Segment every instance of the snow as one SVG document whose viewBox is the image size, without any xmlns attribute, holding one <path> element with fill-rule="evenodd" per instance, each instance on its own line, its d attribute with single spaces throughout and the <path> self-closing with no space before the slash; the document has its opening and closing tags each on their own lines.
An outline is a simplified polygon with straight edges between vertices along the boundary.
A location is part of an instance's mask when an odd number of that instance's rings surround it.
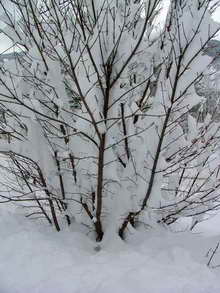
<svg viewBox="0 0 220 293">
<path fill-rule="evenodd" d="M 23 210 L 9 208 L 1 205 L 0 226 L 1 249 L 0 258 L 0 293 L 24 293 L 28 292 L 37 293 L 106 293 L 110 292 L 123 293 L 131 293 L 135 292 L 142 293 L 184 293 L 217 293 L 220 289 L 220 284 L 218 280 L 219 269 L 211 269 L 206 266 L 208 259 L 205 255 L 209 249 L 215 247 L 219 238 L 219 230 L 207 236 L 200 226 L 199 231 L 193 234 L 188 232 L 174 233 L 161 228 L 144 232 L 132 231 L 126 242 L 116 239 L 108 243 L 98 245 L 80 232 L 71 228 L 58 233 L 41 223 L 36 221 L 31 222 L 23 217 Z M 216 253 L 215 262 L 220 262 L 220 253 Z M 219 215 L 216 220 L 220 220 Z"/>
<path fill-rule="evenodd" d="M 194 0 L 189 1 L 189 6 L 183 14 L 179 11 L 179 16 L 170 23 L 165 34 L 164 49 L 157 53 L 153 53 L 161 32 L 169 6 L 170 1 L 163 0 L 163 4 L 167 6 L 163 19 L 161 14 L 149 21 L 150 28 L 154 19 L 155 30 L 147 29 L 143 44 L 136 50 L 137 39 L 142 32 L 143 22 L 136 26 L 132 9 L 125 23 L 125 27 L 135 26 L 130 34 L 125 30 L 117 46 L 118 60 L 113 67 L 112 76 L 116 81 L 108 97 L 109 101 L 105 108 L 106 94 L 102 93 L 102 64 L 110 64 L 115 47 L 113 39 L 121 34 L 120 25 L 124 25 L 124 13 L 126 9 L 121 5 L 114 21 L 109 19 L 105 23 L 105 8 L 100 13 L 99 24 L 93 27 L 87 41 L 89 50 L 77 50 L 85 42 L 78 39 L 72 48 L 73 30 L 68 28 L 64 44 L 49 29 L 44 31 L 51 35 L 51 41 L 43 40 L 50 50 L 45 52 L 45 56 L 51 49 L 51 44 L 55 46 L 55 51 L 50 51 L 64 57 L 67 49 L 72 49 L 70 65 L 66 60 L 62 65 L 48 57 L 42 63 L 42 53 L 36 44 L 32 46 L 33 37 L 26 35 L 29 48 L 29 53 L 33 60 L 31 67 L 17 66 L 7 63 L 9 79 L 7 82 L 7 73 L 3 78 L 7 86 L 1 93 L 10 93 L 9 88 L 17 91 L 27 99 L 21 100 L 30 108 L 22 111 L 21 122 L 28 126 L 27 139 L 20 144 L 13 144 L 13 148 L 18 147 L 18 153 L 26 154 L 36 161 L 41 169 L 50 192 L 58 196 L 61 185 L 59 175 L 64 177 L 65 191 L 76 204 L 61 212 L 75 217 L 71 226 L 58 233 L 39 219 L 34 221 L 24 217 L 28 210 L 2 204 L 0 212 L 0 293 L 100 293 L 104 292 L 129 293 L 162 293 L 214 293 L 220 292 L 219 269 L 212 269 L 213 265 L 220 265 L 220 248 L 208 268 L 211 253 L 219 241 L 219 216 L 197 225 L 192 232 L 186 232 L 199 217 L 198 212 L 205 206 L 209 193 L 204 201 L 199 192 L 192 190 L 194 184 L 189 176 L 181 185 L 189 192 L 182 208 L 176 195 L 161 196 L 161 183 L 167 167 L 163 154 L 164 148 L 169 156 L 177 152 L 175 167 L 167 188 L 176 189 L 178 178 L 175 172 L 176 167 L 185 170 L 177 155 L 189 156 L 184 151 L 183 132 L 175 121 L 180 120 L 180 108 L 185 109 L 197 101 L 192 84 L 210 61 L 201 54 L 201 46 L 206 43 L 208 33 L 211 34 L 209 17 L 204 17 L 205 6 L 199 12 Z M 135 123 L 133 119 L 137 108 L 133 109 L 141 88 L 136 94 L 132 75 L 138 71 L 138 75 L 151 76 L 154 66 L 163 63 L 153 103 L 145 116 Z M 173 200 L 177 201 L 177 208 L 187 216 L 188 201 L 201 202 L 201 207 L 196 211 L 194 219 L 180 218 L 168 229 L 157 224 L 156 211 L 158 207 Z M 144 203 L 147 189 L 152 193 L 147 203 L 145 220 L 146 228 L 141 230 L 129 230 L 126 241 L 122 241 L 115 232 L 121 225 L 125 215 L 140 211 L 140 203 Z M 104 234 L 103 240 L 99 245 L 91 239 L 93 233 L 86 236 L 86 225 L 92 232 L 93 224 L 99 221 L 97 192 L 91 201 L 91 193 L 97 189 L 100 180 L 103 188 L 101 209 Z M 75 109 L 76 121 L 71 118 L 71 108 L 64 81 L 72 87 L 74 96 L 81 98 L 82 108 Z M 60 159 L 65 155 L 71 154 L 77 160 L 71 171 L 77 172 L 77 179 L 74 183 L 66 163 L 61 160 L 62 166 L 55 166 L 55 162 L 57 151 Z M 20 77 L 14 86 L 12 76 L 21 76 L 20 69 L 35 79 L 35 83 Z M 45 105 L 53 101 L 58 107 L 56 120 Z M 196 128 L 189 133 L 190 142 L 197 138 L 196 123 L 192 118 L 189 124 Z M 0 47 L 0 52 L 13 45 L 4 34 L 0 41 L 4 43 L 4 47 Z M 203 163 L 209 155 L 208 151 L 200 153 L 197 159 L 203 168 Z M 82 210 L 81 202 L 91 207 L 91 216 L 87 217 Z M 176 61 L 176 54 L 183 56 L 181 50 L 186 50 L 179 70 Z M 52 115 L 50 120 L 42 122 L 40 115 L 29 111 L 33 108 L 45 117 Z M 12 183 L 8 177 L 10 190 L 17 190 L 16 182 Z M 125 156 L 125 137 L 129 145 L 129 155 Z M 104 52 L 98 41 L 98 34 L 103 37 Z M 8 27 L 7 32 L 14 41 L 14 30 Z M 199 32 L 190 43 L 190 39 L 197 26 Z M 213 189 L 212 180 L 207 180 L 206 188 Z M 80 25 L 70 22 L 74 29 L 81 31 Z M 60 127 L 69 124 L 73 133 Z M 132 61 L 123 69 L 124 64 L 129 60 L 132 51 Z M 1 151 L 9 150 L 8 144 L 4 143 Z M 35 36 L 41 47 L 42 41 L 36 32 Z M 187 169 L 193 168 L 199 163 L 194 161 Z M 208 163 L 210 168 L 214 157 L 209 157 Z M 104 134 L 102 146 L 98 137 Z M 103 170 L 101 176 L 97 170 L 97 165 Z M 126 116 L 126 132 L 122 127 Z M 116 8 L 113 1 L 108 10 Z M 154 180 L 152 190 L 147 184 Z M 174 91 L 177 75 L 180 79 Z M 121 166 L 118 162 L 119 157 L 125 166 Z M 186 90 L 186 99 L 180 99 Z M 104 151 L 103 165 L 100 153 Z M 151 5 L 158 1 L 145 1 Z M 57 20 L 62 21 L 59 10 Z M 188 174 L 195 176 L 196 169 Z M 150 37 L 155 41 L 155 45 L 151 44 Z M 170 115 L 167 110 L 174 106 Z M 45 72 L 45 61 L 49 71 Z M 180 32 L 180 40 L 175 37 Z M 77 76 L 80 80 L 74 85 Z M 159 60 L 153 64 L 154 57 Z M 205 177 L 213 173 L 212 169 Z M 107 114 L 102 111 L 107 107 Z M 195 55 L 199 61 L 194 62 Z M 154 81 L 158 78 L 155 72 Z M 121 70 L 121 78 L 117 77 Z M 199 169 L 200 175 L 205 173 Z M 71 68 L 72 75 L 67 71 Z M 206 183 L 202 183 L 198 190 Z M 153 228 L 149 224 L 151 220 Z M 128 160 L 130 154 L 132 159 Z"/>
</svg>

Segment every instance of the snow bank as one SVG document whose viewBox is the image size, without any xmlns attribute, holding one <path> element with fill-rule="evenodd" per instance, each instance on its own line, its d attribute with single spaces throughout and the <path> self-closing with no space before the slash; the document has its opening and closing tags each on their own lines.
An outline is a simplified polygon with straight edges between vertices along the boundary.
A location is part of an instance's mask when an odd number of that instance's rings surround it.
<svg viewBox="0 0 220 293">
<path fill-rule="evenodd" d="M 162 230 L 156 232 L 150 231 L 144 234 L 137 232 L 130 235 L 129 243 L 125 243 L 118 239 L 110 245 L 101 248 L 95 243 L 78 231 L 65 231 L 58 233 L 52 231 L 50 227 L 35 222 L 31 222 L 23 218 L 16 209 L 13 213 L 1 206 L 0 225 L 1 248 L 0 259 L 0 293 L 7 293 L 109 293 L 115 292 L 120 293 L 184 293 L 214 293 L 220 292 L 220 283 L 217 278 L 218 270 L 211 270 L 206 267 L 207 259 L 205 255 L 210 246 L 214 246 L 218 237 L 207 238 L 200 234 L 178 233 L 172 233 Z"/>
</svg>

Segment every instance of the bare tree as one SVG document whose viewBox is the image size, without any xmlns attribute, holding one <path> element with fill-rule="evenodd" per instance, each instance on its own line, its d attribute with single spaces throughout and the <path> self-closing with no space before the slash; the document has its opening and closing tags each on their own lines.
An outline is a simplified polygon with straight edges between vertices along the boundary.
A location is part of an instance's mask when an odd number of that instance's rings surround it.
<svg viewBox="0 0 220 293">
<path fill-rule="evenodd" d="M 210 39 L 215 36 L 219 28 L 212 22 L 209 1 L 171 1 L 164 28 L 157 29 L 156 23 L 161 11 L 161 0 L 136 1 L 106 0 L 99 1 L 77 0 L 73 1 L 67 0 L 10 0 L 16 12 L 14 18 L 4 5 L 0 4 L 5 14 L 5 34 L 23 49 L 24 54 L 4 63 L 0 76 L 0 102 L 4 115 L 2 130 L 9 137 L 1 151 L 10 162 L 3 168 L 17 180 L 15 185 L 7 184 L 14 192 L 14 196 L 2 194 L 2 201 L 14 201 L 33 202 L 38 209 L 30 215 L 42 215 L 60 231 L 62 218 L 69 224 L 74 220 L 87 226 L 91 231 L 95 231 L 97 241 L 101 241 L 104 235 L 118 234 L 124 239 L 126 229 L 141 223 L 160 222 L 170 224 L 182 216 L 190 216 L 196 221 L 207 211 L 218 207 L 219 174 L 217 165 L 213 166 L 210 156 L 216 150 L 219 126 L 207 120 L 199 126 L 189 114 L 189 109 L 201 99 L 196 95 L 194 86 L 211 60 L 203 55 L 203 51 Z"/>
</svg>

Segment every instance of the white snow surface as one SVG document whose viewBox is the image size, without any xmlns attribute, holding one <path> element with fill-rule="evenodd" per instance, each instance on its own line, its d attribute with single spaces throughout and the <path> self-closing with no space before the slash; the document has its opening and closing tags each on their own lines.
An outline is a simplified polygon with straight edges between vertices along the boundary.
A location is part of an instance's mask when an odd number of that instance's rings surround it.
<svg viewBox="0 0 220 293">
<path fill-rule="evenodd" d="M 126 242 L 116 239 L 104 245 L 95 243 L 80 232 L 72 229 L 66 230 L 58 233 L 41 223 L 25 219 L 19 209 L 11 210 L 2 205 L 0 217 L 0 246 L 1 250 L 0 257 L 0 293 L 113 293 L 185 293 L 220 293 L 219 268 L 213 269 L 206 267 L 209 258 L 205 257 L 208 250 L 215 247 L 220 238 L 219 230 L 212 231 L 211 235 L 207 234 L 207 222 L 204 231 L 201 224 L 194 234 L 188 232 L 174 233 L 161 228 L 139 232 L 132 231 Z M 220 252 L 216 252 L 212 265 L 220 265 Z M 220 218 L 218 216 L 214 223 L 220 222 Z M 215 227 L 219 229 L 219 224 Z"/>
</svg>

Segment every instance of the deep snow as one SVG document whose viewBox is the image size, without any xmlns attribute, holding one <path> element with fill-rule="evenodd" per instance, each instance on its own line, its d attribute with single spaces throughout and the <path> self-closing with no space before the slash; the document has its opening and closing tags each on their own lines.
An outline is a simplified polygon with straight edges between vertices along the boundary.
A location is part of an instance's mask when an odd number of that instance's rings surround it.
<svg viewBox="0 0 220 293">
<path fill-rule="evenodd" d="M 36 221 L 32 222 L 24 218 L 19 209 L 11 209 L 1 204 L 0 217 L 0 234 L 1 238 L 0 247 L 0 293 L 111 293 L 181 293 L 220 293 L 220 283 L 219 278 L 220 268 L 211 269 L 206 266 L 209 258 L 205 256 L 210 248 L 214 248 L 220 239 L 219 226 L 220 221 L 219 217 L 212 219 L 209 224 L 213 230 L 208 229 L 208 222 L 199 226 L 194 234 L 188 232 L 174 233 L 161 228 L 140 233 L 135 231 L 131 233 L 127 242 L 116 239 L 100 247 L 81 233 L 70 229 L 57 233 L 50 228 Z M 217 252 L 212 264 L 215 265 L 220 264 L 220 252 Z"/>
</svg>

